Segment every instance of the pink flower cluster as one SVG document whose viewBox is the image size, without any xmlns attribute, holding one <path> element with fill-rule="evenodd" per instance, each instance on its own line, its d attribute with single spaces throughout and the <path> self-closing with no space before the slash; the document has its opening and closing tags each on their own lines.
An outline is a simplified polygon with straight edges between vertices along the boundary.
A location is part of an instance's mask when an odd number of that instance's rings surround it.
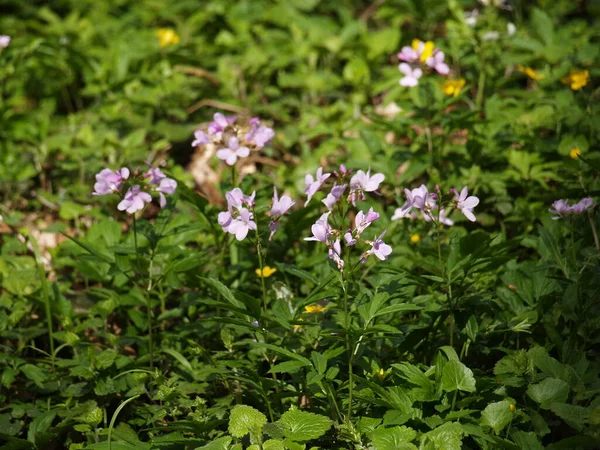
<svg viewBox="0 0 600 450">
<path fill-rule="evenodd" d="M 209 124 L 207 130 L 199 130 L 195 131 L 192 146 L 194 147 L 211 143 L 215 144 L 218 148 L 217 153 L 217 157 L 228 165 L 233 166 L 239 158 L 243 158 L 248 157 L 252 148 L 261 149 L 274 138 L 274 130 L 261 124 L 259 118 L 255 117 L 250 120 L 247 124 L 237 124 L 237 116 L 226 116 L 221 113 L 215 113 L 213 117 L 213 121 Z"/>
<path fill-rule="evenodd" d="M 379 218 L 379 214 L 375 212 L 370 208 L 367 213 L 360 211 L 356 214 L 352 228 L 344 232 L 342 230 L 333 228 L 329 223 L 329 219 L 348 186 L 350 186 L 347 201 L 356 207 L 357 200 L 366 200 L 365 193 L 370 192 L 377 192 L 380 184 L 385 178 L 383 174 L 377 174 L 371 175 L 370 170 L 366 172 L 359 170 L 352 176 L 352 171 L 341 165 L 339 171 L 334 172 L 336 179 L 329 193 L 323 201 L 328 210 L 311 226 L 312 236 L 304 239 L 308 241 L 316 241 L 325 244 L 328 250 L 328 258 L 334 262 L 340 271 L 343 271 L 345 264 L 342 254 L 342 236 L 346 247 L 352 247 L 362 240 L 361 236 L 367 227 Z M 373 241 L 366 240 L 362 241 L 371 247 L 361 255 L 361 263 L 366 262 L 370 255 L 374 255 L 381 260 L 386 260 L 393 249 L 382 241 L 385 231 L 379 237 L 375 237 Z M 331 173 L 323 173 L 323 168 L 318 168 L 315 178 L 310 174 L 305 177 L 305 193 L 307 196 L 305 207 L 314 195 L 331 175 Z"/>
<path fill-rule="evenodd" d="M 136 168 L 133 175 L 133 179 L 130 180 L 131 171 L 127 168 L 122 168 L 116 171 L 113 171 L 107 168 L 102 170 L 95 176 L 96 180 L 93 195 L 117 194 L 122 198 L 117 207 L 121 211 L 126 211 L 131 214 L 144 209 L 145 205 L 153 200 L 150 192 L 157 192 L 159 195 L 159 203 L 161 208 L 166 207 L 167 202 L 165 194 L 172 195 L 175 191 L 178 183 L 173 179 L 169 178 L 158 168 L 150 166 L 148 170 L 142 173 Z"/>
<path fill-rule="evenodd" d="M 11 36 L 5 35 L 0 35 L 0 48 L 5 48 L 9 45 L 11 40 Z"/>
<path fill-rule="evenodd" d="M 570 206 L 568 203 L 568 199 L 564 199 L 558 200 L 552 203 L 552 209 L 549 209 L 549 213 L 550 212 L 557 215 L 552 217 L 553 220 L 556 220 L 569 217 L 573 215 L 577 215 L 582 214 L 586 211 L 594 207 L 594 203 L 593 199 L 588 197 L 589 198 L 584 198 L 578 202 Z"/>
<path fill-rule="evenodd" d="M 255 200 L 256 191 L 249 196 L 245 195 L 238 187 L 226 193 L 226 197 L 228 209 L 218 214 L 218 222 L 224 231 L 234 235 L 238 241 L 244 240 L 250 230 L 256 231 L 257 227 L 254 214 Z M 274 233 L 279 229 L 279 222 L 282 216 L 288 213 L 290 209 L 295 203 L 289 196 L 284 195 L 279 198 L 277 190 L 275 188 L 271 210 L 268 213 L 271 218 L 269 226 L 271 232 L 269 240 L 272 240 Z"/>
<path fill-rule="evenodd" d="M 391 220 L 396 220 L 407 217 L 416 218 L 416 214 L 411 212 L 414 208 L 420 211 L 424 220 L 438 222 L 447 226 L 451 226 L 455 223 L 449 218 L 447 209 L 438 205 L 439 195 L 435 193 L 430 193 L 424 184 L 419 187 L 411 190 L 407 189 L 404 190 L 407 199 L 404 205 L 396 210 Z M 478 197 L 468 195 L 468 188 L 465 186 L 460 193 L 455 189 L 450 189 L 454 196 L 453 207 L 461 211 L 466 218 L 473 223 L 477 220 L 472 210 L 480 203 Z M 437 188 L 438 193 L 440 188 Z"/>
<path fill-rule="evenodd" d="M 447 75 L 450 71 L 449 67 L 445 62 L 445 53 L 435 47 L 432 41 L 423 42 L 415 39 L 411 46 L 406 46 L 402 47 L 401 52 L 397 55 L 400 61 L 402 61 L 399 65 L 399 70 L 403 73 L 404 77 L 399 81 L 400 85 L 407 87 L 413 87 L 418 85 L 419 81 L 423 74 L 423 69 L 431 69 L 442 75 Z"/>
</svg>

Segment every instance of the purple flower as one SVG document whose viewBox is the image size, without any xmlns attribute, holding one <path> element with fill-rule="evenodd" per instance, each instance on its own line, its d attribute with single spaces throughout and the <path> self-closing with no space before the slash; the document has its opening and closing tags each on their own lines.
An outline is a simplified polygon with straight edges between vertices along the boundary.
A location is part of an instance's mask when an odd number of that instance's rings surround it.
<svg viewBox="0 0 600 450">
<path fill-rule="evenodd" d="M 275 135 L 273 129 L 265 126 L 260 125 L 260 121 L 258 117 L 256 117 L 251 119 L 249 123 L 251 127 L 249 131 L 246 136 L 246 142 L 254 144 L 258 148 L 263 148 L 268 142 L 272 140 Z"/>
<path fill-rule="evenodd" d="M 139 185 L 135 185 L 127 191 L 124 197 L 117 207 L 121 211 L 125 210 L 129 213 L 132 214 L 144 208 L 146 203 L 150 203 L 152 201 L 152 197 L 149 193 L 142 191 Z"/>
<path fill-rule="evenodd" d="M 150 168 L 144 175 L 144 178 L 150 178 L 148 183 L 158 185 L 161 181 L 162 180 L 166 178 L 166 176 L 159 168 L 151 167 Z"/>
<path fill-rule="evenodd" d="M 217 151 L 216 155 L 220 160 L 224 160 L 228 165 L 233 166 L 236 162 L 238 158 L 242 158 L 247 157 L 250 153 L 250 149 L 244 146 L 240 147 L 238 137 L 231 137 L 229 140 L 229 148 L 223 148 Z"/>
<path fill-rule="evenodd" d="M 330 244 L 329 240 L 332 235 L 332 230 L 328 222 L 328 217 L 331 212 L 327 212 L 322 215 L 316 222 L 316 223 L 312 225 L 311 229 L 313 236 L 303 239 L 306 241 L 316 241 L 324 243 L 328 246 Z"/>
<path fill-rule="evenodd" d="M 213 122 L 210 123 L 208 127 L 208 134 L 218 139 L 220 139 L 224 130 L 229 126 L 233 124 L 237 120 L 236 116 L 225 116 L 221 113 L 215 113 L 213 117 Z"/>
<path fill-rule="evenodd" d="M 284 195 L 280 198 L 278 197 L 278 193 L 275 187 L 274 189 L 273 203 L 269 214 L 272 216 L 281 216 L 287 213 L 289 210 L 295 203 L 288 195 Z"/>
<path fill-rule="evenodd" d="M 426 60 L 426 65 L 436 70 L 439 74 L 443 75 L 447 75 L 449 72 L 449 66 L 444 62 L 445 56 L 443 52 L 438 49 L 435 49 L 432 56 Z"/>
<path fill-rule="evenodd" d="M 104 195 L 117 192 L 119 191 L 124 181 L 129 178 L 130 172 L 128 168 L 122 168 L 114 172 L 109 169 L 103 169 L 95 176 L 96 182 L 94 185 L 94 190 L 93 195 Z"/>
<path fill-rule="evenodd" d="M 549 209 L 549 213 L 550 212 L 557 215 L 551 218 L 554 220 L 559 220 L 557 219 L 568 217 L 575 214 L 581 214 L 594 206 L 594 202 L 592 198 L 584 198 L 577 203 L 571 206 L 568 205 L 568 199 L 564 199 L 558 200 L 552 203 L 552 209 Z"/>
<path fill-rule="evenodd" d="M 330 177 L 330 173 L 323 174 L 323 168 L 320 166 L 316 173 L 316 179 L 310 174 L 305 175 L 305 194 L 307 195 L 307 199 L 304 205 L 306 207 L 314 195 L 319 189 L 326 179 Z"/>
<path fill-rule="evenodd" d="M 5 35 L 0 35 L 0 48 L 5 48 L 9 45 L 11 40 L 11 36 Z"/>
<path fill-rule="evenodd" d="M 249 230 L 256 230 L 256 224 L 253 220 L 253 212 L 248 209 L 254 206 L 255 191 L 249 196 L 244 195 L 240 188 L 236 188 L 226 193 L 226 197 L 228 205 L 228 210 L 218 214 L 218 222 L 225 232 L 235 235 L 237 240 L 242 241 L 247 235 Z"/>
<path fill-rule="evenodd" d="M 394 215 L 395 219 L 406 217 L 410 212 L 413 207 L 422 210 L 426 208 L 426 206 L 433 207 L 436 203 L 430 199 L 428 203 L 429 196 L 428 189 L 423 183 L 419 188 L 411 189 L 413 190 L 404 189 L 405 194 L 407 198 L 406 202 L 400 209 L 396 211 Z"/>
<path fill-rule="evenodd" d="M 279 200 L 278 194 L 276 188 L 274 188 L 274 192 L 273 201 L 272 207 L 269 213 L 273 218 L 269 224 L 269 228 L 271 232 L 269 240 L 272 240 L 274 233 L 278 230 L 279 226 L 279 220 L 282 215 L 286 214 L 289 210 L 295 203 L 289 196 L 284 195 Z"/>
<path fill-rule="evenodd" d="M 247 235 L 250 230 L 256 230 L 256 224 L 253 220 L 253 213 L 245 208 L 241 208 L 237 217 L 231 221 L 228 226 L 226 231 L 230 233 L 235 235 L 238 241 L 242 241 Z"/>
<path fill-rule="evenodd" d="M 350 179 L 350 188 L 349 201 L 356 207 L 356 199 L 365 200 L 364 192 L 373 192 L 377 190 L 380 184 L 386 177 L 380 173 L 372 175 L 371 177 L 369 169 L 366 174 L 363 170 L 358 170 L 356 174 Z"/>
<path fill-rule="evenodd" d="M 207 144 L 211 142 L 211 139 L 207 136 L 205 132 L 201 130 L 196 130 L 194 133 L 195 140 L 190 144 L 194 147 L 201 145 Z"/>
<path fill-rule="evenodd" d="M 373 222 L 379 218 L 379 214 L 373 210 L 372 206 L 367 213 L 368 214 L 364 214 L 363 211 L 359 211 L 355 217 L 355 229 L 356 237 L 360 237 L 363 231 Z"/>
<path fill-rule="evenodd" d="M 367 241 L 368 244 L 371 245 L 371 249 L 367 250 L 361 257 L 361 263 L 365 263 L 370 255 L 374 255 L 381 260 L 386 260 L 391 253 L 393 249 L 389 245 L 384 243 L 382 239 L 386 233 L 387 230 L 384 230 L 379 237 L 376 238 L 375 241 Z"/>
<path fill-rule="evenodd" d="M 167 204 L 165 194 L 171 195 L 174 193 L 177 186 L 177 182 L 170 178 L 163 178 L 156 189 L 159 193 L 159 198 L 160 196 L 159 203 L 161 208 L 165 208 L 166 204 Z"/>
<path fill-rule="evenodd" d="M 344 262 L 341 256 L 341 244 L 339 238 L 329 247 L 328 254 L 328 258 L 332 260 L 336 263 L 338 270 L 342 271 L 344 267 Z"/>
<path fill-rule="evenodd" d="M 403 79 L 402 77 L 399 82 L 401 86 L 409 87 L 413 87 L 418 85 L 420 79 L 423 74 L 422 69 L 418 67 L 416 68 L 411 67 L 408 63 L 399 63 L 399 69 L 404 75 Z"/>
<path fill-rule="evenodd" d="M 469 221 L 474 222 L 477 220 L 472 210 L 480 203 L 478 197 L 472 196 L 468 196 L 468 188 L 465 186 L 459 194 L 454 188 L 453 190 L 457 202 L 457 206 Z"/>
<path fill-rule="evenodd" d="M 334 184 L 333 188 L 324 200 L 322 201 L 331 212 L 337 202 L 341 197 L 347 186 L 347 184 L 341 185 Z"/>
<path fill-rule="evenodd" d="M 419 52 L 411 47 L 409 46 L 406 46 L 402 47 L 401 52 L 397 55 L 399 59 L 400 60 L 409 63 L 413 63 L 418 61 L 419 59 Z"/>
<path fill-rule="evenodd" d="M 356 244 L 357 240 L 353 238 L 351 231 L 349 229 L 349 231 L 345 233 L 344 238 L 346 242 L 346 245 L 350 247 L 350 246 L 354 246 Z"/>
</svg>

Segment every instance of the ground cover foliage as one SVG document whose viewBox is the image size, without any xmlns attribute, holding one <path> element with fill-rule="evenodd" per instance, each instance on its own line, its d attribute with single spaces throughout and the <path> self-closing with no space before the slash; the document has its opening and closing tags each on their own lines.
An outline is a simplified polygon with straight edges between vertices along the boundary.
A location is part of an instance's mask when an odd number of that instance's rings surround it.
<svg viewBox="0 0 600 450">
<path fill-rule="evenodd" d="M 563 0 L 513 1 L 181 0 L 173 3 L 159 0 L 3 0 L 0 18 L 0 442 L 6 449 L 424 449 L 600 449 L 600 276 L 597 208 L 599 157 L 599 6 L 594 2 Z"/>
</svg>

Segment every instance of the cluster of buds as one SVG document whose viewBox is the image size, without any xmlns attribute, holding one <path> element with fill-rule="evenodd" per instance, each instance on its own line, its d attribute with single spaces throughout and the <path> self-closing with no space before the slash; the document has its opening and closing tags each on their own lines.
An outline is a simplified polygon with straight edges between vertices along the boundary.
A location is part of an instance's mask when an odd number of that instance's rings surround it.
<svg viewBox="0 0 600 450">
<path fill-rule="evenodd" d="M 552 217 L 553 220 L 556 220 L 582 214 L 586 211 L 591 209 L 594 207 L 594 203 L 593 199 L 588 197 L 589 198 L 584 198 L 578 202 L 570 206 L 568 203 L 568 199 L 564 199 L 558 200 L 552 203 L 552 208 L 548 211 L 557 215 Z"/>
<path fill-rule="evenodd" d="M 411 210 L 415 209 L 420 211 L 424 220 L 428 222 L 432 221 L 449 226 L 451 226 L 455 223 L 449 218 L 450 211 L 442 206 L 438 205 L 441 196 L 440 187 L 436 186 L 437 193 L 432 192 L 430 193 L 424 184 L 419 187 L 411 190 L 407 189 L 404 190 L 407 199 L 404 205 L 396 210 L 391 220 L 396 220 L 407 217 L 414 218 L 418 216 Z M 477 220 L 472 210 L 479 204 L 479 198 L 475 196 L 469 196 L 466 185 L 460 192 L 453 188 L 450 192 L 454 194 L 454 198 L 451 207 L 460 210 L 465 217 L 472 222 Z"/>
<path fill-rule="evenodd" d="M 273 139 L 274 135 L 273 129 L 260 124 L 260 118 L 254 117 L 246 124 L 237 123 L 237 116 L 226 116 L 221 113 L 215 113 L 213 117 L 213 121 L 209 124 L 207 130 L 197 130 L 194 134 L 194 140 L 191 145 L 194 147 L 211 143 L 217 146 L 217 157 L 228 165 L 232 166 L 237 162 L 238 158 L 243 158 L 248 157 L 252 149 L 261 149 L 269 142 Z"/>
<path fill-rule="evenodd" d="M 348 247 L 354 247 L 359 241 L 371 247 L 363 253 L 360 262 L 365 263 L 370 256 L 374 255 L 381 260 L 385 260 L 391 254 L 392 248 L 382 241 L 385 231 L 372 241 L 362 239 L 362 234 L 368 226 L 379 218 L 379 214 L 375 212 L 370 208 L 367 213 L 360 211 L 355 216 L 352 227 L 345 231 L 334 228 L 329 224 L 329 219 L 339 201 L 341 200 L 346 189 L 350 187 L 347 202 L 356 207 L 356 200 L 366 200 L 365 192 L 377 192 L 380 184 L 385 178 L 383 174 L 375 174 L 371 176 L 370 171 L 365 172 L 359 169 L 353 176 L 351 170 L 347 170 L 345 166 L 341 165 L 339 171 L 334 172 L 336 180 L 326 198 L 322 201 L 328 209 L 311 227 L 312 236 L 304 239 L 308 241 L 316 241 L 325 244 L 328 250 L 328 258 L 334 262 L 339 270 L 343 271 L 345 263 L 342 254 L 342 242 Z M 306 186 L 305 191 L 307 198 L 306 205 L 329 177 L 332 173 L 323 173 L 323 168 L 319 168 L 315 177 L 307 175 L 305 179 Z"/>
<path fill-rule="evenodd" d="M 95 176 L 96 180 L 93 195 L 117 194 L 122 198 L 117 207 L 121 211 L 126 211 L 131 214 L 141 210 L 152 201 L 152 197 L 151 193 L 156 192 L 159 194 L 159 204 L 162 209 L 167 205 L 166 195 L 172 195 L 175 191 L 177 187 L 177 182 L 173 179 L 169 178 L 158 168 L 150 166 L 148 170 L 143 172 L 138 168 L 135 169 L 132 176 L 131 172 L 127 167 L 114 171 L 107 168 L 102 170 Z"/>
<path fill-rule="evenodd" d="M 441 75 L 447 75 L 450 70 L 448 65 L 444 62 L 445 58 L 445 54 L 437 48 L 435 48 L 435 44 L 431 41 L 424 42 L 414 39 L 411 46 L 404 46 L 401 51 L 397 56 L 401 62 L 398 69 L 405 75 L 400 81 L 400 85 L 407 87 L 413 87 L 418 85 L 420 79 L 423 74 L 423 69 L 432 69 Z"/>
</svg>

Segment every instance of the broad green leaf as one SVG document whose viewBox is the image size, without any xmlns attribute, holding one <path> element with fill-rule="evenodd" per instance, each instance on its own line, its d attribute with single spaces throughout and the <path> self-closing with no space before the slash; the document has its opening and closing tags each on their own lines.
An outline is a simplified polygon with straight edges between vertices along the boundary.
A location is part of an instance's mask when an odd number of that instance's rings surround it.
<svg viewBox="0 0 600 450">
<path fill-rule="evenodd" d="M 231 436 L 226 436 L 217 439 L 201 447 L 198 447 L 194 450 L 227 450 L 232 440 Z"/>
<path fill-rule="evenodd" d="M 513 420 L 513 412 L 511 412 L 510 407 L 511 403 L 507 400 L 489 404 L 484 410 L 481 415 L 481 425 L 491 427 L 497 435 Z"/>
<path fill-rule="evenodd" d="M 464 431 L 461 425 L 457 422 L 447 422 L 442 425 L 427 433 L 423 437 L 423 443 L 433 444 L 433 450 L 461 450 L 462 446 L 462 439 Z"/>
<path fill-rule="evenodd" d="M 332 426 L 332 421 L 328 418 L 324 416 L 299 410 L 292 410 L 283 414 L 277 423 L 281 427 L 286 438 L 295 441 L 305 441 L 321 437 Z"/>
<path fill-rule="evenodd" d="M 511 435 L 513 439 L 520 448 L 522 450 L 543 450 L 543 446 L 534 432 L 526 432 L 518 430 L 512 432 Z"/>
<path fill-rule="evenodd" d="M 579 431 L 583 431 L 585 426 L 589 421 L 591 412 L 589 408 L 581 406 L 562 403 L 552 403 L 550 406 L 550 410 L 565 421 L 570 426 Z"/>
<path fill-rule="evenodd" d="M 264 442 L 262 446 L 262 450 L 285 450 L 284 446 L 282 441 L 278 440 L 271 439 Z"/>
<path fill-rule="evenodd" d="M 245 405 L 236 405 L 231 412 L 228 429 L 230 434 L 235 437 L 239 438 L 243 437 L 249 433 L 252 433 L 258 435 L 261 431 L 263 426 L 267 423 L 267 419 L 264 414 L 252 407 Z"/>
<path fill-rule="evenodd" d="M 397 427 L 385 428 L 381 427 L 375 430 L 371 434 L 371 439 L 376 450 L 416 450 L 417 448 L 414 444 L 409 443 L 415 439 L 417 435 L 416 431 L 411 428 L 404 426 L 395 426 Z"/>
<path fill-rule="evenodd" d="M 528 385 L 527 393 L 533 400 L 540 404 L 543 409 L 549 409 L 551 403 L 565 403 L 568 397 L 569 391 L 569 387 L 567 383 L 561 380 L 553 378 L 547 378 L 539 383 Z"/>
<path fill-rule="evenodd" d="M 476 382 L 474 377 L 472 371 L 459 361 L 451 360 L 444 366 L 441 381 L 441 388 L 448 393 L 456 390 L 471 392 L 476 392 Z"/>
<path fill-rule="evenodd" d="M 40 368 L 31 364 L 25 364 L 19 368 L 24 375 L 30 380 L 34 382 L 38 387 L 42 388 L 44 383 L 48 377 L 46 373 Z"/>
</svg>

